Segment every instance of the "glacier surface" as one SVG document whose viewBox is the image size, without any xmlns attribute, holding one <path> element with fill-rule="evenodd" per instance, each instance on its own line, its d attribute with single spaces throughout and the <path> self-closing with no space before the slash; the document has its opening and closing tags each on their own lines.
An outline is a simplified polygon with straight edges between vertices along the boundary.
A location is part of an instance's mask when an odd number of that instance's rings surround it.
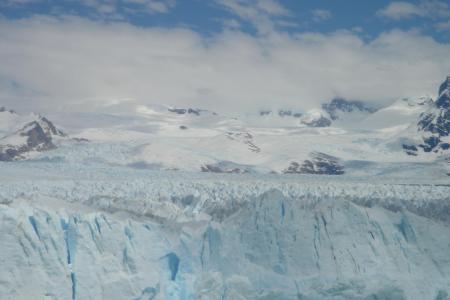
<svg viewBox="0 0 450 300">
<path fill-rule="evenodd" d="M 411 179 L 284 175 L 210 174 L 144 170 L 99 164 L 77 168 L 77 164 L 39 161 L 2 163 L 0 175 L 0 217 L 1 247 L 0 294 L 2 299 L 284 299 L 446 299 L 450 291 L 450 185 L 447 179 Z"/>
</svg>

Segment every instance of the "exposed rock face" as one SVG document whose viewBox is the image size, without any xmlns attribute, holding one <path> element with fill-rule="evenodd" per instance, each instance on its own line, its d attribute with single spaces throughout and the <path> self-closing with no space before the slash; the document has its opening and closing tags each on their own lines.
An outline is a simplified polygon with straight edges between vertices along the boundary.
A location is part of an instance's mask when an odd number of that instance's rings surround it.
<svg viewBox="0 0 450 300">
<path fill-rule="evenodd" d="M 436 101 L 434 107 L 429 111 L 422 114 L 418 124 L 418 129 L 426 134 L 423 140 L 424 144 L 418 145 L 426 152 L 436 152 L 440 149 L 444 150 L 449 147 L 447 143 L 442 143 L 441 138 L 449 136 L 450 132 L 450 77 L 448 77 L 441 85 L 439 89 L 439 97 Z"/>
<path fill-rule="evenodd" d="M 359 101 L 350 101 L 340 98 L 334 98 L 330 103 L 326 103 L 322 105 L 322 109 L 327 112 L 332 120 L 336 120 L 339 119 L 338 113 L 339 111 L 344 112 L 350 112 L 357 111 L 362 112 L 373 113 L 377 111 L 377 109 L 368 106 L 364 103 Z"/>
<path fill-rule="evenodd" d="M 288 117 L 298 118 L 302 117 L 303 114 L 299 112 L 291 110 L 286 110 L 282 109 L 277 111 L 278 116 L 283 117 L 281 118 Z M 263 110 L 259 111 L 259 113 L 260 116 L 268 116 L 273 114 L 275 113 L 270 110 Z"/>
<path fill-rule="evenodd" d="M 302 115 L 302 113 L 291 111 L 293 110 L 279 110 L 278 113 L 279 116 L 282 117 L 289 117 L 300 118 Z"/>
<path fill-rule="evenodd" d="M 284 169 L 283 173 L 288 174 L 305 174 L 328 175 L 340 175 L 344 174 L 344 168 L 341 164 L 338 158 L 323 153 L 315 152 L 310 154 L 310 159 L 306 160 L 301 164 L 297 162 L 291 162 L 290 166 L 285 170 Z"/>
<path fill-rule="evenodd" d="M 0 107 L 0 112 L 7 112 L 14 113 L 16 112 L 12 110 L 8 110 L 4 107 Z"/>
<path fill-rule="evenodd" d="M 404 150 L 406 153 L 407 154 L 411 156 L 417 156 L 417 153 L 418 149 L 415 145 L 411 145 L 403 144 L 402 146 Z"/>
<path fill-rule="evenodd" d="M 48 120 L 47 118 L 43 117 L 42 117 L 37 121 L 44 131 L 47 136 L 51 135 L 55 136 L 59 136 L 63 137 L 67 135 L 66 134 L 60 130 L 55 127 L 53 123 Z"/>
<path fill-rule="evenodd" d="M 57 148 L 53 142 L 53 137 L 57 136 L 62 137 L 66 136 L 63 132 L 59 130 L 45 117 L 39 117 L 37 120 L 27 123 L 19 130 L 0 139 L 0 161 L 10 161 L 24 159 L 26 153 L 34 151 L 40 152 Z M 3 112 L 6 111 L 3 107 Z"/>
<path fill-rule="evenodd" d="M 171 112 L 182 115 L 189 114 L 199 116 L 203 113 L 209 112 L 210 111 L 200 109 L 188 108 L 169 108 L 168 111 Z M 210 112 L 211 114 L 216 115 L 218 115 L 214 112 Z"/>
<path fill-rule="evenodd" d="M 226 161 L 222 161 L 215 164 L 208 164 L 200 167 L 202 172 L 221 173 L 235 173 L 238 174 L 249 173 L 253 172 L 251 166 L 248 166 Z"/>
<path fill-rule="evenodd" d="M 301 123 L 310 127 L 329 127 L 331 124 L 331 120 L 323 116 L 321 116 L 317 118 L 308 118 L 301 121 Z"/>
<path fill-rule="evenodd" d="M 254 144 L 253 139 L 253 135 L 247 132 L 226 132 L 226 137 L 232 140 L 240 141 L 241 142 L 247 145 L 249 150 L 252 152 L 258 153 L 261 152 L 261 148 Z"/>
<path fill-rule="evenodd" d="M 446 108 L 447 110 L 450 106 L 450 76 L 448 76 L 446 80 L 442 83 L 439 89 L 439 98 L 436 103 L 437 106 L 441 108 Z"/>
<path fill-rule="evenodd" d="M 326 112 L 322 110 L 313 110 L 309 111 L 304 115 L 300 118 L 300 123 L 307 126 L 312 127 L 329 127 L 332 123 L 328 116 Z"/>
</svg>

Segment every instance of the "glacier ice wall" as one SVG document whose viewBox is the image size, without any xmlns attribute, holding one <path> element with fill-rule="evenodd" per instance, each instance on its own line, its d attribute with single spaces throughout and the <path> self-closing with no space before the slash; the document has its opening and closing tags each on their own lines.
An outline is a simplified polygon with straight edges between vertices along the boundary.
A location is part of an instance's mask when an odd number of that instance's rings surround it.
<svg viewBox="0 0 450 300">
<path fill-rule="evenodd" d="M 450 292 L 450 187 L 427 185 L 363 184 L 347 182 L 310 182 L 216 181 L 160 180 L 105 181 L 35 180 L 0 183 L 0 254 L 0 293 L 2 299 L 447 299 Z"/>
</svg>

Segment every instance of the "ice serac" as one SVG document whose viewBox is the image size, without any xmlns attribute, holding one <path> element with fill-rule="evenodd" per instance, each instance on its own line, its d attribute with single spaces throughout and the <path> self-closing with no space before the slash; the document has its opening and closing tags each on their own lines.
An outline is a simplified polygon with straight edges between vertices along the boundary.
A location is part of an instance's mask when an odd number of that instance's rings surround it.
<svg viewBox="0 0 450 300">
<path fill-rule="evenodd" d="M 2 266 L 0 273 L 0 295 L 8 299 L 225 299 L 444 299 L 450 291 L 450 249 L 449 186 L 364 184 L 341 181 L 273 182 L 252 177 L 247 181 L 240 177 L 223 177 L 223 181 L 177 179 L 172 172 L 164 182 L 162 174 L 147 180 L 116 182 L 107 181 L 85 182 L 66 182 L 50 185 L 41 180 L 24 183 L 0 183 L 0 223 Z"/>
<path fill-rule="evenodd" d="M 420 146 L 425 152 L 437 152 L 440 150 L 447 150 L 450 148 L 450 144 L 446 141 L 443 140 L 450 135 L 450 77 L 448 77 L 441 85 L 439 89 L 439 96 L 434 105 L 430 110 L 422 114 L 418 123 L 419 132 L 420 131 L 424 133 L 423 142 Z"/>
</svg>

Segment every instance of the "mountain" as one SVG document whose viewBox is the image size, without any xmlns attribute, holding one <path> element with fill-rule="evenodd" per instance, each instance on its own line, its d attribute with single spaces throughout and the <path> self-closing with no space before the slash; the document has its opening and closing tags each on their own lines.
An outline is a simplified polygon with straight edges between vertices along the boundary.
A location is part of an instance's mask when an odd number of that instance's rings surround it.
<svg viewBox="0 0 450 300">
<path fill-rule="evenodd" d="M 91 143 L 83 143 L 76 147 L 48 119 L 35 114 L 23 115 L 4 109 L 0 112 L 0 130 L 1 160 L 15 160 L 31 158 L 39 160 L 56 160 L 79 164 L 102 163 L 143 170 L 173 170 L 193 172 L 223 173 L 337 175 L 378 174 L 396 174 L 401 177 L 406 172 L 413 172 L 415 176 L 421 176 L 419 169 L 445 176 L 450 172 L 450 166 L 445 160 L 449 142 L 448 127 L 448 80 L 441 86 L 438 99 L 434 102 L 430 96 L 400 99 L 391 104 L 375 109 L 362 102 L 335 99 L 318 108 L 305 112 L 291 109 L 273 110 L 262 110 L 255 114 L 227 115 L 201 109 L 160 106 L 139 106 L 129 108 L 127 113 L 115 113 L 64 115 L 51 115 L 57 122 L 70 130 L 72 138 L 80 140 L 88 139 Z"/>
<path fill-rule="evenodd" d="M 361 101 L 349 101 L 345 99 L 341 98 L 335 98 L 330 102 L 322 105 L 322 109 L 328 113 L 330 117 L 333 121 L 343 118 L 343 116 L 347 115 L 350 113 L 358 113 L 369 114 L 373 113 L 377 111 L 377 109 L 369 106 Z"/>
<path fill-rule="evenodd" d="M 300 123 L 307 126 L 312 127 L 328 127 L 330 126 L 332 122 L 328 117 L 324 111 L 315 109 L 317 110 L 311 110 L 305 113 L 300 119 Z"/>
<path fill-rule="evenodd" d="M 394 129 L 397 128 L 401 128 L 405 129 L 411 126 L 414 130 L 414 134 L 417 134 L 417 123 L 420 118 L 420 115 L 434 106 L 434 102 L 431 96 L 420 96 L 418 97 L 402 98 L 395 101 L 391 104 L 381 108 L 369 115 L 359 123 L 360 128 L 376 130 L 380 130 L 388 128 Z"/>
<path fill-rule="evenodd" d="M 327 175 L 340 175 L 344 174 L 344 168 L 340 162 L 338 158 L 322 153 L 314 152 L 309 155 L 309 159 L 307 159 L 300 164 L 297 162 L 292 162 L 287 169 L 282 172 L 288 174 L 304 174 Z"/>
<path fill-rule="evenodd" d="M 423 143 L 419 145 L 425 152 L 436 152 L 450 149 L 449 139 L 450 129 L 450 77 L 448 77 L 441 85 L 439 89 L 439 96 L 430 110 L 422 114 L 418 123 L 418 128 L 420 132 L 423 132 Z"/>
<path fill-rule="evenodd" d="M 0 139 L 0 161 L 9 161 L 23 159 L 34 153 L 51 150 L 56 148 L 54 141 L 55 138 L 62 138 L 66 137 L 65 133 L 55 127 L 47 118 L 33 114 L 22 116 L 13 111 L 2 108 L 0 111 L 0 122 L 3 126 L 2 131 L 3 136 Z"/>
</svg>

